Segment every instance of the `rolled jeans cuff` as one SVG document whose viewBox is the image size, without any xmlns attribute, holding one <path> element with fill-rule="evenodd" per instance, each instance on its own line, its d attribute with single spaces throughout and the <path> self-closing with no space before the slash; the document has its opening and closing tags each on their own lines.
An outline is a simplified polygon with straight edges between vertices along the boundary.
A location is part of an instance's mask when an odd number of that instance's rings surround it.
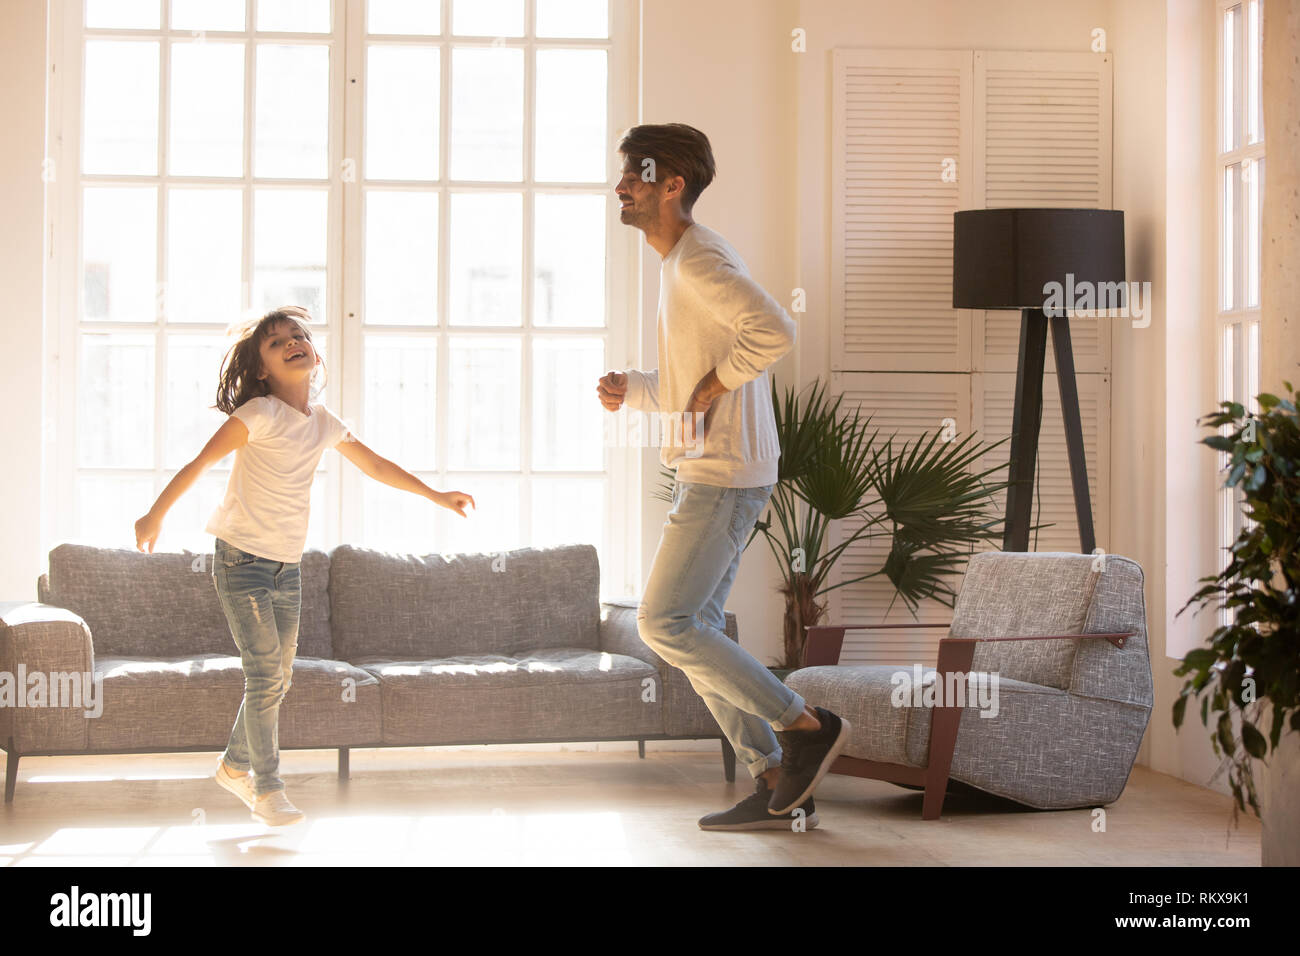
<svg viewBox="0 0 1300 956">
<path fill-rule="evenodd" d="M 773 724 L 777 731 L 782 731 L 796 720 L 803 712 L 806 706 L 806 702 L 802 696 L 792 690 L 793 700 L 789 706 Z"/>
<path fill-rule="evenodd" d="M 777 751 L 752 763 L 747 765 L 746 768 L 752 777 L 756 779 L 769 770 L 779 769 L 782 762 L 782 752 L 778 749 Z"/>
</svg>

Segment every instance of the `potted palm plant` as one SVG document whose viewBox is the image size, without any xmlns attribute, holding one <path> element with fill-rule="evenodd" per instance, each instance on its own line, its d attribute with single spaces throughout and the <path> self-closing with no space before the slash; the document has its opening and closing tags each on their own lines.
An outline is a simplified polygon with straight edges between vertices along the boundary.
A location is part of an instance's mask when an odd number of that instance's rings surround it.
<svg viewBox="0 0 1300 956">
<path fill-rule="evenodd" d="M 1231 547 L 1228 563 L 1217 575 L 1200 579 L 1205 583 L 1177 614 L 1194 605 L 1226 612 L 1227 621 L 1210 634 L 1208 646 L 1190 651 L 1173 674 L 1188 677 L 1172 710 L 1175 729 L 1182 725 L 1189 700 L 1199 696 L 1202 724 L 1210 728 L 1214 752 L 1224 760 L 1234 798 L 1233 823 L 1248 804 L 1263 821 L 1265 864 L 1271 851 L 1280 855 L 1274 862 L 1300 862 L 1300 838 L 1296 818 L 1287 816 L 1282 780 L 1284 767 L 1294 774 L 1300 765 L 1300 599 L 1300 394 L 1286 381 L 1286 399 L 1265 392 L 1255 398 L 1261 414 L 1252 417 L 1239 402 L 1221 402 L 1221 411 L 1201 417 L 1201 424 L 1219 430 L 1200 442 L 1227 455 L 1225 487 L 1239 489 L 1247 520 Z M 1256 788 L 1253 761 L 1260 761 L 1267 769 L 1266 779 L 1271 785 L 1261 797 Z"/>
<path fill-rule="evenodd" d="M 1007 463 L 976 473 L 968 466 L 1003 441 L 985 444 L 973 435 L 941 442 L 941 431 L 923 434 L 913 443 L 896 443 L 896 434 L 882 440 L 858 408 L 850 413 L 841 410 L 842 395 L 829 399 L 820 380 L 798 393 L 789 387 L 781 397 L 773 380 L 772 391 L 781 458 L 768 514 L 755 527 L 746 546 L 762 533 L 781 568 L 784 599 L 783 653 L 773 670 L 785 672 L 803 667 L 807 626 L 819 623 L 826 608 L 824 594 L 884 574 L 914 616 L 921 601 L 930 597 L 951 607 L 957 595 L 949 583 L 979 541 L 1000 541 L 1003 519 L 990 510 L 995 495 L 1010 484 L 983 480 Z M 837 561 L 851 545 L 865 537 L 888 532 L 891 546 L 884 564 L 874 571 L 828 584 Z M 839 543 L 831 545 L 832 522 L 848 522 Z M 672 501 L 672 474 L 664 472 L 667 481 L 656 497 Z"/>
</svg>

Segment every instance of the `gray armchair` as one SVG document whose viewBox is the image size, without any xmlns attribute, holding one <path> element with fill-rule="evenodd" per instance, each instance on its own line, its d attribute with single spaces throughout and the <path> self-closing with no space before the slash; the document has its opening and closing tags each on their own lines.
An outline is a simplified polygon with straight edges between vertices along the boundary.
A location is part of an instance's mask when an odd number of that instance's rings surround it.
<svg viewBox="0 0 1300 956">
<path fill-rule="evenodd" d="M 789 675 L 786 683 L 811 703 L 829 708 L 852 722 L 851 739 L 831 771 L 882 780 L 925 791 L 922 819 L 938 819 L 950 778 L 1040 810 L 1090 807 L 1114 802 L 1124 789 L 1149 720 L 1153 698 L 1141 567 L 1127 557 L 1060 553 L 985 552 L 971 556 L 947 637 L 941 639 L 935 668 L 837 665 L 845 630 L 873 625 L 821 625 L 809 628 L 807 667 Z"/>
</svg>

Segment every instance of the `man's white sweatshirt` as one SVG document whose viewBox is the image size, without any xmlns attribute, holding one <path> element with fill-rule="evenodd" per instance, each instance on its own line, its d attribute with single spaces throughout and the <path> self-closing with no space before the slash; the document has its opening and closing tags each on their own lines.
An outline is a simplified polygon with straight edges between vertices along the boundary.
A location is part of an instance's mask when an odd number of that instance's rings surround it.
<svg viewBox="0 0 1300 956">
<path fill-rule="evenodd" d="M 776 483 L 780 452 L 767 368 L 794 348 L 796 324 L 781 305 L 752 279 L 741 257 L 718 233 L 694 222 L 662 260 L 657 323 L 658 368 L 648 371 L 629 369 L 625 404 L 633 409 L 665 415 L 682 412 L 694 388 L 712 368 L 727 391 L 712 402 L 702 443 L 689 448 L 670 442 L 669 428 L 663 429 L 661 460 L 666 467 L 676 468 L 676 480 L 728 487 L 754 487 Z"/>
</svg>

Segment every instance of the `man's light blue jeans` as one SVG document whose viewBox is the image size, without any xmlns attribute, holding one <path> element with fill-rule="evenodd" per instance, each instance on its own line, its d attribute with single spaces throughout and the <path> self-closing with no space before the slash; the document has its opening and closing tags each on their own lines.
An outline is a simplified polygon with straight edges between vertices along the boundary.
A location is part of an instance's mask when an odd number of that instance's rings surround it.
<svg viewBox="0 0 1300 956">
<path fill-rule="evenodd" d="M 638 612 L 638 628 L 642 640 L 668 663 L 681 669 L 709 708 L 743 764 L 754 778 L 781 765 L 781 751 L 772 727 L 787 727 L 804 711 L 805 700 L 782 683 L 772 672 L 725 634 L 724 604 L 734 580 L 745 542 L 771 496 L 773 485 L 740 489 L 679 481 Z"/>
<path fill-rule="evenodd" d="M 233 769 L 254 772 L 253 783 L 257 796 L 285 788 L 279 775 L 278 724 L 279 708 L 291 684 L 292 666 L 296 652 L 301 603 L 300 563 L 275 562 L 241 550 L 218 538 L 215 544 L 213 575 L 216 590 L 240 653 L 246 688 L 223 759 Z"/>
</svg>

